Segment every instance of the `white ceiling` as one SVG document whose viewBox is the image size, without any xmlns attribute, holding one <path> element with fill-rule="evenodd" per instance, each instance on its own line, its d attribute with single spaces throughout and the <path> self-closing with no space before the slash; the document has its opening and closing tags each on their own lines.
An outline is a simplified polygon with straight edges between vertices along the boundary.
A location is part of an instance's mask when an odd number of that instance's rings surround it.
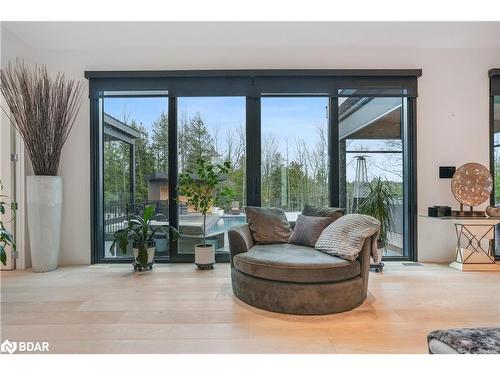
<svg viewBox="0 0 500 375">
<path fill-rule="evenodd" d="M 242 22 L 198 22 L 194 23 L 170 22 L 2 22 L 2 26 L 7 29 L 36 50 L 51 51 L 82 51 L 130 48 L 161 48 L 168 44 L 170 48 L 176 45 L 185 47 L 206 46 L 222 47 L 237 46 L 241 48 L 247 46 L 267 47 L 276 45 L 285 46 L 325 46 L 325 48 L 355 46 L 380 47 L 451 48 L 480 47 L 500 47 L 500 22 L 405 22 L 288 22 L 284 23 Z"/>
</svg>

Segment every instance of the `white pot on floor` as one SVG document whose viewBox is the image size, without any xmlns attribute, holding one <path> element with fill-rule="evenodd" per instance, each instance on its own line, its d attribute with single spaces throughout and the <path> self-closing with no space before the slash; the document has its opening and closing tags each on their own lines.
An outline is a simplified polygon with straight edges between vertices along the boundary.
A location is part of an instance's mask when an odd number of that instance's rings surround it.
<svg viewBox="0 0 500 375">
<path fill-rule="evenodd" d="M 195 263 L 199 269 L 213 269 L 213 265 L 215 264 L 215 246 L 210 244 L 202 245 L 204 244 L 196 244 L 195 247 Z"/>
<path fill-rule="evenodd" d="M 60 247 L 61 227 L 62 205 L 62 178 L 59 176 L 27 176 L 27 199 L 28 221 L 28 228 L 30 243 L 32 268 L 34 272 L 46 272 L 56 269 L 58 265 Z"/>
</svg>

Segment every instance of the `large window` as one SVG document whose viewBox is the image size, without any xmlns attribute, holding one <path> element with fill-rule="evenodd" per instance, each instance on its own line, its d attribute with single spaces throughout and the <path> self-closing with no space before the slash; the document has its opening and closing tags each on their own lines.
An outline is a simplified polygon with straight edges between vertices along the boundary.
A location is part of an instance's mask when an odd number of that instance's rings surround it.
<svg viewBox="0 0 500 375">
<path fill-rule="evenodd" d="M 306 203 L 317 206 L 327 206 L 329 202 L 328 177 L 329 173 L 328 166 L 328 98 L 320 97 L 292 97 L 284 98 L 266 97 L 261 99 L 261 122 L 262 126 L 261 157 L 261 198 L 262 206 L 282 208 L 291 219 L 295 219 Z"/>
<path fill-rule="evenodd" d="M 129 262 L 132 254 L 110 253 L 113 232 L 124 226 L 132 215 L 141 214 L 146 205 L 153 205 L 163 216 L 159 222 L 177 227 L 181 234 L 179 241 L 171 243 L 168 238 L 157 235 L 156 259 L 161 262 L 193 262 L 195 245 L 202 240 L 202 216 L 177 191 L 179 173 L 192 170 L 198 158 L 215 162 L 231 161 L 232 167 L 226 181 L 235 193 L 230 199 L 216 199 L 207 219 L 208 242 L 215 245 L 217 262 L 228 261 L 228 229 L 246 222 L 244 207 L 250 205 L 282 208 L 292 222 L 306 205 L 345 207 L 347 212 L 357 212 L 366 191 L 376 178 L 382 178 L 395 194 L 391 210 L 393 217 L 384 251 L 386 257 L 413 259 L 415 246 L 415 173 L 412 162 L 415 157 L 415 114 L 417 70 L 375 71 L 337 71 L 333 70 L 279 71 L 233 71 L 85 72 L 89 81 L 92 151 L 92 233 L 93 262 Z"/>
<path fill-rule="evenodd" d="M 492 113 L 493 117 L 493 154 L 492 152 L 493 160 L 493 171 L 494 183 L 493 204 L 496 206 L 500 206 L 500 95 L 498 95 L 493 97 L 493 109 Z M 496 239 L 495 244 L 495 254 L 498 258 L 500 255 L 500 225 L 496 225 L 495 235 Z"/>
<path fill-rule="evenodd" d="M 246 168 L 245 97 L 183 97 L 177 99 L 178 117 L 178 168 L 179 172 L 196 170 L 196 160 L 201 159 L 208 160 L 215 163 L 230 161 L 232 167 L 225 183 L 230 186 L 234 194 L 230 199 L 217 199 L 207 217 L 207 241 L 215 245 L 216 251 L 221 252 L 228 252 L 227 230 L 233 226 L 245 223 L 245 217 L 243 208 L 246 203 Z M 178 244 L 179 254 L 194 254 L 194 244 L 199 243 L 202 232 L 202 216 L 186 203 L 185 197 L 180 196 L 179 201 L 179 226 L 181 237 Z"/>
<path fill-rule="evenodd" d="M 132 256 L 130 248 L 126 255 L 118 251 L 112 254 L 110 248 L 113 233 L 118 229 L 123 228 L 129 218 L 134 215 L 141 215 L 146 205 L 154 205 L 158 213 L 164 214 L 164 221 L 168 221 L 168 97 L 136 97 L 127 95 L 118 97 L 114 96 L 103 96 L 101 113 L 103 158 L 102 157 L 103 190 L 104 258 L 128 258 Z M 163 235 L 156 235 L 156 256 L 168 257 L 169 244 Z"/>
<path fill-rule="evenodd" d="M 404 203 L 403 143 L 402 134 L 403 125 L 401 121 L 403 98 L 377 97 L 340 97 L 339 101 L 339 140 L 341 181 L 340 192 L 340 203 L 348 213 L 364 212 L 365 208 L 364 203 L 371 191 L 375 191 L 376 183 L 386 187 L 393 200 L 390 209 L 392 218 L 385 243 L 381 244 L 383 248 L 383 255 L 395 257 L 407 255 L 404 244 Z"/>
</svg>

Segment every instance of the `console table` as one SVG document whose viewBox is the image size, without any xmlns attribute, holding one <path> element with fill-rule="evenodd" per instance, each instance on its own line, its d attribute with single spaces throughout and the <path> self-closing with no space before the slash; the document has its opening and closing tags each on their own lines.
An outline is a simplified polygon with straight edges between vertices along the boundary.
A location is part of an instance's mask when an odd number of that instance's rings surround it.
<svg viewBox="0 0 500 375">
<path fill-rule="evenodd" d="M 442 219 L 454 224 L 457 237 L 455 259 L 449 266 L 461 271 L 477 271 L 500 270 L 499 266 L 495 261 L 495 239 L 494 241 L 495 226 L 500 223 L 500 218 L 481 218 L 447 217 Z"/>
</svg>

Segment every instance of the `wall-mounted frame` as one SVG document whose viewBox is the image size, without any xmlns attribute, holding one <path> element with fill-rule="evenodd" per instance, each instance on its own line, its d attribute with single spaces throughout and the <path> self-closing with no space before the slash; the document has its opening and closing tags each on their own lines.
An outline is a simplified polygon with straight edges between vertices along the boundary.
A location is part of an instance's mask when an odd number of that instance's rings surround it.
<svg viewBox="0 0 500 375">
<path fill-rule="evenodd" d="M 416 215 L 417 211 L 416 146 L 416 114 L 417 80 L 422 74 L 421 70 L 231 70 L 197 71 L 86 71 L 85 76 L 89 81 L 91 153 L 91 207 L 92 263 L 105 262 L 130 262 L 126 259 L 104 259 L 104 245 L 102 154 L 100 139 L 102 126 L 103 100 L 105 94 L 123 95 L 127 92 L 135 92 L 145 96 L 154 96 L 156 92 L 168 93 L 168 135 L 169 222 L 176 227 L 180 222 L 176 203 L 177 193 L 176 189 L 178 157 L 177 147 L 178 123 L 178 97 L 242 96 L 246 98 L 246 149 L 251 150 L 246 161 L 246 173 L 247 205 L 261 205 L 261 98 L 268 95 L 291 96 L 323 96 L 329 98 L 328 134 L 329 138 L 329 201 L 332 206 L 339 206 L 339 159 L 338 136 L 339 122 L 337 109 L 339 97 L 402 97 L 404 104 L 401 111 L 402 120 L 406 125 L 403 130 L 405 187 L 403 191 L 405 204 L 404 225 L 406 254 L 401 257 L 386 257 L 385 260 L 417 260 L 417 224 Z M 168 259 L 159 258 L 158 262 L 193 262 L 193 256 L 179 253 L 174 243 L 170 248 Z M 217 261 L 228 261 L 228 254 L 217 254 Z"/>
</svg>

